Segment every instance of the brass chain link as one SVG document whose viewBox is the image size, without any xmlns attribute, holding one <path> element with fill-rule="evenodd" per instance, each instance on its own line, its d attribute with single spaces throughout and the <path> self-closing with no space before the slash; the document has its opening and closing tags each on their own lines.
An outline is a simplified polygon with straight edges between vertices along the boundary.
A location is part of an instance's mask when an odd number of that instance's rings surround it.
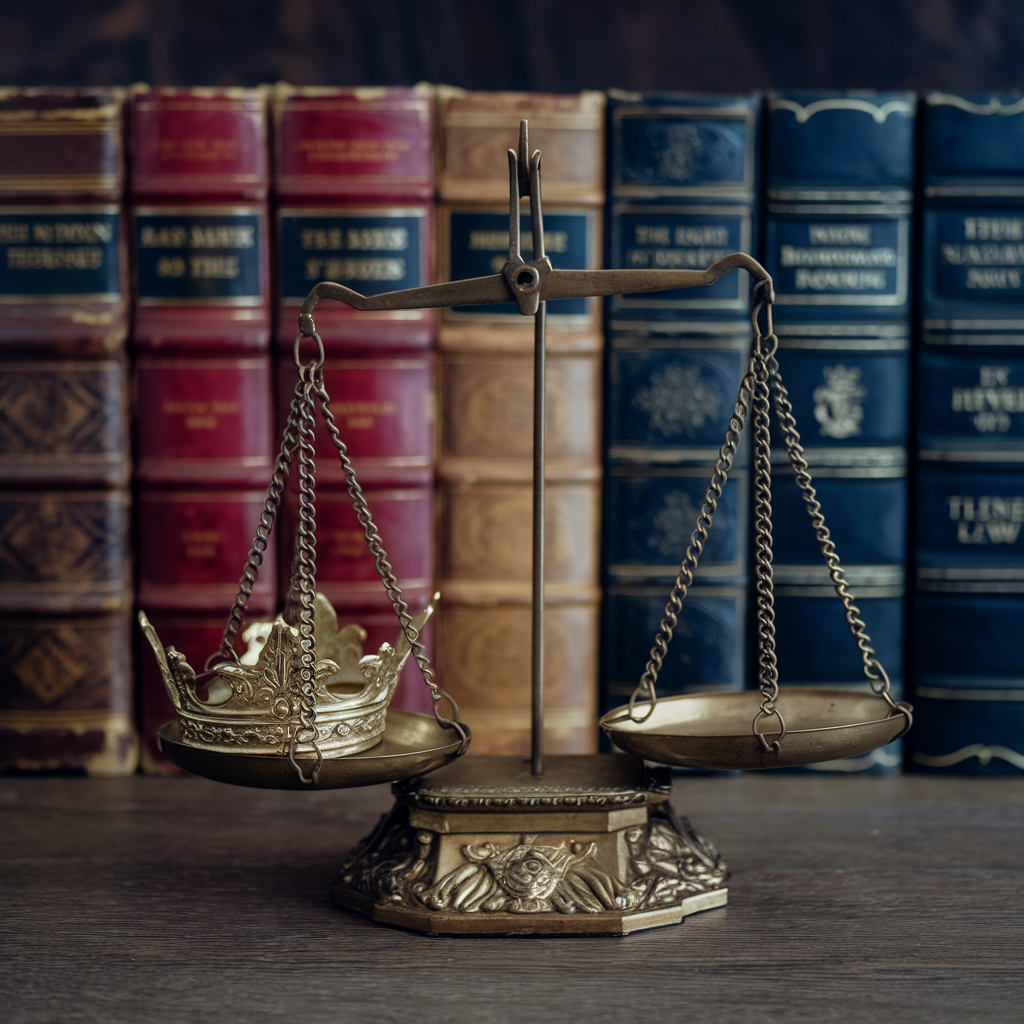
<svg viewBox="0 0 1024 1024">
<path fill-rule="evenodd" d="M 764 749 L 778 751 L 786 732 L 786 723 L 776 704 L 779 690 L 775 638 L 771 485 L 770 385 L 768 359 L 774 356 L 777 340 L 773 332 L 771 305 L 766 306 L 767 333 L 762 335 L 759 326 L 759 314 L 765 303 L 759 301 L 751 314 L 755 335 L 752 347 L 752 365 L 754 376 L 754 387 L 752 399 L 754 439 L 755 592 L 756 596 L 758 647 L 758 681 L 762 699 L 751 727 Z M 763 719 L 773 717 L 778 720 L 779 734 L 770 742 L 764 733 L 758 731 L 757 725 Z"/>
<path fill-rule="evenodd" d="M 772 290 L 770 280 L 759 282 L 754 291 L 758 301 L 752 313 L 754 336 L 748 370 L 742 381 L 729 424 L 696 525 L 670 595 L 644 671 L 627 705 L 630 719 L 638 724 L 649 719 L 657 704 L 656 683 L 703 549 L 744 429 L 747 413 L 750 409 L 754 435 L 753 456 L 755 499 L 755 560 L 758 645 L 758 681 L 762 699 L 751 729 L 766 750 L 779 751 L 787 725 L 777 705 L 779 691 L 775 639 L 774 592 L 772 561 L 771 450 L 770 421 L 772 398 L 791 464 L 837 594 L 843 605 L 849 627 L 862 657 L 864 670 L 873 691 L 887 703 L 891 710 L 903 714 L 912 724 L 911 706 L 891 698 L 889 678 L 876 656 L 849 588 L 814 489 L 789 397 L 782 380 L 776 356 L 778 342 L 772 324 Z M 779 732 L 771 739 L 757 728 L 761 718 L 778 718 Z M 644 714 L 636 713 L 635 704 L 640 698 L 649 701 Z M 761 310 L 765 308 L 766 330 L 762 334 L 759 321 Z"/>
<path fill-rule="evenodd" d="M 315 378 L 322 361 L 322 357 L 298 368 L 303 393 L 299 409 L 297 454 L 298 458 L 299 496 L 296 555 L 291 588 L 298 596 L 298 625 L 299 635 L 297 711 L 298 723 L 292 727 L 288 751 L 289 760 L 300 778 L 307 780 L 295 758 L 295 751 L 300 742 L 310 743 L 315 753 L 315 761 L 308 781 L 316 782 L 324 758 L 316 742 L 315 677 L 316 649 L 314 604 L 316 572 L 315 501 Z"/>
</svg>

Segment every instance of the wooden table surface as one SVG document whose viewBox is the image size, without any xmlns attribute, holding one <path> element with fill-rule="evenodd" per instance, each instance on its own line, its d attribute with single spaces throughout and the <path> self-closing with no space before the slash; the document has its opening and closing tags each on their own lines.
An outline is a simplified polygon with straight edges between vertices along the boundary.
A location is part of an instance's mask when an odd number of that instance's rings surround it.
<svg viewBox="0 0 1024 1024">
<path fill-rule="evenodd" d="M 1024 1020 L 1024 786 L 1020 779 L 840 778 L 762 774 L 677 780 L 673 802 L 725 855 L 733 868 L 729 907 L 695 916 L 682 925 L 618 938 L 430 938 L 375 925 L 331 903 L 329 889 L 342 852 L 368 831 L 390 800 L 387 788 L 313 793 L 266 792 L 228 787 L 194 778 L 56 779 L 0 778 L 0 1018 L 9 1024 L 104 1022 L 416 1022 L 680 1021 L 716 1024 L 735 1022 L 1016 1022 Z"/>
</svg>

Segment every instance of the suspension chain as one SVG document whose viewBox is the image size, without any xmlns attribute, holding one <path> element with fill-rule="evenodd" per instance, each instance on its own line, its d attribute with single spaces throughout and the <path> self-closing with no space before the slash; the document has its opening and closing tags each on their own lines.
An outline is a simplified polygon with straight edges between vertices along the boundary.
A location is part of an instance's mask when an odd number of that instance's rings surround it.
<svg viewBox="0 0 1024 1024">
<path fill-rule="evenodd" d="M 891 708 L 911 719 L 910 706 L 893 700 L 890 691 L 890 682 L 886 671 L 877 658 L 854 598 L 850 592 L 840 560 L 823 515 L 805 456 L 788 392 L 783 382 L 778 362 L 773 352 L 768 361 L 777 419 L 782 432 L 790 463 L 810 518 L 835 591 L 843 606 L 848 625 L 860 652 L 863 670 L 873 691 L 888 703 Z"/>
<path fill-rule="evenodd" d="M 779 687 L 775 642 L 775 631 L 771 486 L 770 385 L 768 359 L 774 356 L 777 340 L 773 332 L 771 305 L 766 306 L 767 333 L 762 336 L 759 326 L 759 315 L 763 302 L 755 306 L 752 317 L 755 333 L 752 349 L 752 361 L 755 381 L 752 399 L 754 439 L 755 539 L 755 563 L 758 648 L 758 681 L 762 699 L 753 723 L 754 731 L 765 750 L 778 750 L 786 731 L 785 720 L 776 705 Z M 773 717 L 778 720 L 779 732 L 772 742 L 756 728 L 761 719 Z"/>
<path fill-rule="evenodd" d="M 323 361 L 321 348 L 321 359 L 299 367 L 302 396 L 298 419 L 298 444 L 299 508 L 296 553 L 290 590 L 298 595 L 298 625 L 299 635 L 297 712 L 298 724 L 292 727 L 288 752 L 290 762 L 303 781 L 316 782 L 322 763 L 322 754 L 316 742 L 315 677 L 316 651 L 314 606 L 316 567 L 315 505 L 315 380 Z M 315 761 L 308 781 L 295 758 L 295 751 L 301 741 L 313 746 Z"/>
<path fill-rule="evenodd" d="M 741 383 L 725 440 L 719 453 L 701 511 L 667 603 L 645 670 L 629 701 L 629 718 L 636 723 L 648 720 L 657 704 L 656 682 L 707 539 L 712 519 L 733 463 L 749 410 L 753 428 L 755 562 L 758 645 L 758 682 L 762 698 L 751 728 L 765 750 L 779 751 L 787 726 L 777 704 L 779 692 L 774 609 L 770 420 L 772 399 L 798 486 L 802 494 L 831 577 L 862 658 L 865 673 L 874 692 L 894 710 L 911 719 L 910 706 L 892 699 L 888 676 L 876 656 L 848 586 L 816 496 L 789 397 L 784 386 L 776 356 L 778 342 L 772 323 L 772 291 L 770 281 L 761 281 L 754 289 L 758 300 L 751 317 L 755 333 L 748 370 Z M 761 719 L 777 718 L 778 730 L 773 736 L 758 729 Z M 639 699 L 650 701 L 641 714 L 634 707 Z M 758 317 L 765 308 L 766 330 L 762 333 Z"/>
</svg>

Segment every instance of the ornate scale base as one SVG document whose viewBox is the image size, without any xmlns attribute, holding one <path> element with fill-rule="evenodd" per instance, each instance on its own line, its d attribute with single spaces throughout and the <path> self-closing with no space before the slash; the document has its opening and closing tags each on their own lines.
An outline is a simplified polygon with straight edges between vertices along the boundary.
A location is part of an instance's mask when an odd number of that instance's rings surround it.
<svg viewBox="0 0 1024 1024">
<path fill-rule="evenodd" d="M 332 891 L 336 902 L 382 923 L 433 934 L 621 934 L 681 922 L 687 915 L 726 904 L 727 867 L 713 847 L 693 831 L 668 804 L 669 771 L 628 755 L 548 757 L 542 778 L 531 775 L 529 761 L 511 757 L 467 757 L 427 775 L 395 786 L 396 804 L 345 862 Z"/>
</svg>

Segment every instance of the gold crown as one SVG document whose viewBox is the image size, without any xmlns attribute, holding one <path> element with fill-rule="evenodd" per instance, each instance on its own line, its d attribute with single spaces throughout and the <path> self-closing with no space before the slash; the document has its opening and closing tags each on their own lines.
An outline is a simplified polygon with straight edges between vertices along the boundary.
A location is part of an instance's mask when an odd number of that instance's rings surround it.
<svg viewBox="0 0 1024 1024">
<path fill-rule="evenodd" d="M 139 624 L 154 650 L 168 694 L 176 710 L 184 743 L 221 752 L 287 755 L 299 714 L 299 631 L 279 617 L 272 622 L 254 622 L 242 635 L 249 648 L 237 663 L 225 661 L 213 667 L 206 688 L 206 698 L 199 696 L 197 674 L 173 646 L 165 650 L 145 613 L 139 612 Z M 325 758 L 353 754 L 376 745 L 383 737 L 387 710 L 401 670 L 412 650 L 403 632 L 393 645 L 384 642 L 376 655 L 362 656 L 366 630 L 352 623 L 339 630 L 336 612 L 324 595 L 315 595 L 315 718 L 316 744 Z M 434 599 L 412 622 L 419 631 L 434 610 Z M 301 756 L 315 753 L 311 741 L 297 743 L 294 754 Z"/>
</svg>

